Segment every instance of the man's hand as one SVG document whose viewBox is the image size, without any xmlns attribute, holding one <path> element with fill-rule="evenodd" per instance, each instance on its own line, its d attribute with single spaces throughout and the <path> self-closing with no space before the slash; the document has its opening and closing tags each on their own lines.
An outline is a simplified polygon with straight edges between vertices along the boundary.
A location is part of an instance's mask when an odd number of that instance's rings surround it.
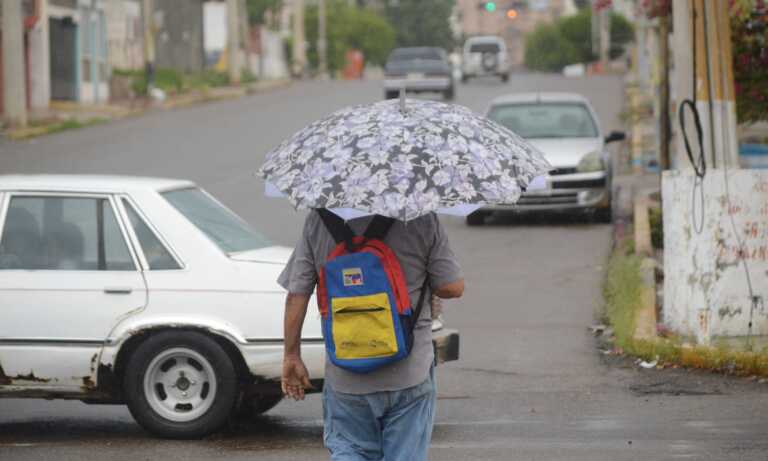
<svg viewBox="0 0 768 461">
<path fill-rule="evenodd" d="M 305 389 L 313 389 L 309 379 L 309 374 L 301 357 L 297 356 L 288 355 L 284 357 L 283 365 L 282 386 L 283 394 L 297 400 L 303 400 L 305 395 Z"/>
<path fill-rule="evenodd" d="M 308 372 L 300 354 L 302 325 L 305 318 L 310 295 L 289 293 L 286 299 L 284 326 L 285 347 L 281 385 L 284 394 L 296 400 L 304 400 L 305 389 L 312 389 Z"/>
</svg>

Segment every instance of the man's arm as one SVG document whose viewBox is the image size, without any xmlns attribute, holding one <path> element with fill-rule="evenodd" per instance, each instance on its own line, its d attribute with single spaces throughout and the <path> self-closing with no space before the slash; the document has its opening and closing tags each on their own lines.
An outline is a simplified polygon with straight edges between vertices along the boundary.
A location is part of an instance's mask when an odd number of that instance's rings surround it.
<svg viewBox="0 0 768 461">
<path fill-rule="evenodd" d="M 434 293 L 437 297 L 444 299 L 458 298 L 462 296 L 464 291 L 464 280 L 465 279 L 461 278 L 454 281 L 435 288 Z"/>
<path fill-rule="evenodd" d="M 303 400 L 306 389 L 312 388 L 307 369 L 301 357 L 301 333 L 308 306 L 310 295 L 306 294 L 289 293 L 286 298 L 284 320 L 284 359 L 283 363 L 282 388 L 283 393 L 296 400 Z"/>
</svg>

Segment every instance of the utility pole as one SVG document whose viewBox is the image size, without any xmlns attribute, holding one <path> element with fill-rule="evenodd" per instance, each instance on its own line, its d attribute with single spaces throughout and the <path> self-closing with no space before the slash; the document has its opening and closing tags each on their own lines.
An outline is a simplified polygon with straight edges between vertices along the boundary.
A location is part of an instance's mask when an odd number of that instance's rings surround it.
<svg viewBox="0 0 768 461">
<path fill-rule="evenodd" d="M 609 55 L 610 47 L 610 9 L 607 7 L 603 7 L 598 11 L 599 17 L 599 54 L 600 62 L 603 72 L 607 70 L 610 57 Z"/>
<path fill-rule="evenodd" d="M 658 31 L 659 35 L 659 57 L 661 73 L 660 78 L 660 96 L 659 111 L 660 117 L 659 121 L 660 125 L 660 171 L 668 170 L 671 166 L 670 157 L 670 118 L 669 114 L 670 108 L 669 61 L 669 15 L 665 13 L 659 16 L 659 27 Z"/>
<path fill-rule="evenodd" d="M 23 18 L 20 0 L 2 0 L 2 38 L 4 97 L 4 108 L 5 116 L 10 125 L 14 126 L 23 127 L 27 126 L 26 87 L 25 75 Z"/>
<path fill-rule="evenodd" d="M 292 46 L 293 62 L 293 72 L 295 76 L 303 77 L 306 69 L 306 51 L 305 40 L 304 17 L 304 0 L 293 0 L 294 9 L 293 22 L 293 42 Z"/>
<path fill-rule="evenodd" d="M 672 7 L 673 26 L 672 49 L 673 58 L 675 65 L 675 84 L 676 103 L 678 110 L 682 101 L 686 99 L 693 99 L 694 88 L 692 87 L 693 73 L 692 57 L 695 52 L 691 33 L 692 17 L 692 0 L 678 0 Z M 678 124 L 678 114 L 675 112 L 673 119 L 675 121 L 672 125 L 676 140 L 675 157 L 674 165 L 676 169 L 688 169 L 693 168 L 687 158 L 683 137 Z M 687 131 L 692 132 L 694 121 L 687 111 L 685 117 L 685 125 L 691 128 Z"/>
<path fill-rule="evenodd" d="M 242 40 L 242 44 L 245 56 L 245 61 L 242 65 L 251 73 L 255 66 L 253 64 L 252 53 L 251 26 L 247 7 L 246 0 L 239 0 L 240 22 L 240 35 Z"/>
<path fill-rule="evenodd" d="M 144 46 L 145 73 L 147 84 L 147 88 L 148 94 L 154 86 L 155 82 L 155 32 L 154 15 L 153 0 L 142 0 L 142 7 L 143 30 Z"/>
<path fill-rule="evenodd" d="M 325 78 L 328 71 L 327 52 L 327 27 L 326 4 L 325 0 L 318 0 L 317 6 L 318 10 L 318 39 L 317 43 L 318 57 L 318 70 L 321 78 Z"/>
<path fill-rule="evenodd" d="M 239 52 L 240 48 L 239 31 L 240 27 L 239 16 L 238 0 L 227 0 L 227 26 L 228 72 L 230 84 L 240 84 L 240 73 Z"/>
</svg>

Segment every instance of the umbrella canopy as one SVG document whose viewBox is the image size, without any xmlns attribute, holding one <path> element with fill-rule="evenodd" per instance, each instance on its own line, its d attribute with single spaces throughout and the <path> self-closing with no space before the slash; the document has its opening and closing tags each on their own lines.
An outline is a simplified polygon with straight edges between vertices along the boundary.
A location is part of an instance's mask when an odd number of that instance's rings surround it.
<svg viewBox="0 0 768 461">
<path fill-rule="evenodd" d="M 461 106 L 431 101 L 401 99 L 345 108 L 309 125 L 270 152 L 258 174 L 287 197 L 297 209 L 322 208 L 355 210 L 359 215 L 379 214 L 406 221 L 431 212 L 467 209 L 464 205 L 513 204 L 533 179 L 551 169 L 541 152 L 513 132 Z"/>
</svg>

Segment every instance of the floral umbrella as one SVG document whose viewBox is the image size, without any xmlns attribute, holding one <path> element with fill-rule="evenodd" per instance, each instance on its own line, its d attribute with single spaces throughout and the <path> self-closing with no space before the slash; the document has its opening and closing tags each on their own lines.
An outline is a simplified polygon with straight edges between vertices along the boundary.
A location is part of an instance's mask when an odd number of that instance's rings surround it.
<svg viewBox="0 0 768 461">
<path fill-rule="evenodd" d="M 461 106 L 423 100 L 406 100 L 402 95 L 400 101 L 390 100 L 345 108 L 309 125 L 268 153 L 264 164 L 257 173 L 266 180 L 269 188 L 280 190 L 297 209 L 318 208 L 341 209 L 344 217 L 379 214 L 407 221 L 431 212 L 467 214 L 483 204 L 513 204 L 533 179 L 552 169 L 541 152 L 513 132 Z"/>
</svg>

